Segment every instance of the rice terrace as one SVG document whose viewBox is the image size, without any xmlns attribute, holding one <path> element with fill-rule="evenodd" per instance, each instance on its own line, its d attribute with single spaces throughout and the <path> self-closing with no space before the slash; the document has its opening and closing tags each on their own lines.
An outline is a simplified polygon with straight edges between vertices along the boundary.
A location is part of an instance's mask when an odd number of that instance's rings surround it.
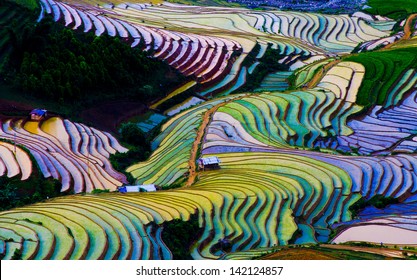
<svg viewBox="0 0 417 280">
<path fill-rule="evenodd" d="M 0 259 L 45 260 L 136 260 L 185 259 L 214 260 L 289 259 L 356 260 L 417 259 L 417 0 L 256 1 L 192 0 L 0 0 Z"/>
</svg>

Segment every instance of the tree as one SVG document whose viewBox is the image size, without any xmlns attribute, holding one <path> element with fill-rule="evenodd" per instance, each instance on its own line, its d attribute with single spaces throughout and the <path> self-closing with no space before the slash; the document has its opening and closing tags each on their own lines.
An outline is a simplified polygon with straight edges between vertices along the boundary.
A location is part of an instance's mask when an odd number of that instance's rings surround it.
<svg viewBox="0 0 417 280">
<path fill-rule="evenodd" d="M 149 147 L 150 144 L 146 136 L 142 130 L 134 123 L 130 122 L 126 123 L 122 123 L 120 131 L 121 137 L 121 141 L 133 146 L 148 147 Z"/>
</svg>

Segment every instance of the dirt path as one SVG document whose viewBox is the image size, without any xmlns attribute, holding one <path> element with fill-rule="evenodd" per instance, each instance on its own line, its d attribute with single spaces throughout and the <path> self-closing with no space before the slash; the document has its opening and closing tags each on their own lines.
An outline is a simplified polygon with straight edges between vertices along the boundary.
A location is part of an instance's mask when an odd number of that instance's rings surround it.
<svg viewBox="0 0 417 280">
<path fill-rule="evenodd" d="M 203 118 L 202 124 L 200 126 L 198 130 L 196 139 L 194 140 L 193 145 L 191 151 L 191 156 L 188 163 L 189 167 L 189 176 L 186 185 L 186 187 L 190 187 L 195 181 L 197 174 L 198 174 L 196 165 L 197 155 L 199 148 L 202 143 L 203 138 L 206 132 L 206 129 L 211 120 L 212 116 L 217 110 L 220 107 L 225 104 L 227 104 L 222 102 L 222 103 L 218 104 L 210 109 L 204 113 Z"/>
<path fill-rule="evenodd" d="M 191 151 L 191 156 L 189 160 L 189 174 L 187 182 L 185 187 L 190 187 L 194 183 L 196 178 L 198 174 L 197 167 L 196 163 L 199 149 L 202 143 L 204 135 L 206 134 L 206 130 L 211 120 L 213 115 L 217 110 L 219 108 L 223 106 L 232 101 L 238 100 L 243 98 L 248 95 L 244 95 L 235 98 L 231 97 L 231 98 L 225 101 L 214 106 L 204 113 L 203 117 L 203 121 L 198 130 L 196 139 L 194 140 L 193 145 Z"/>
<path fill-rule="evenodd" d="M 408 17 L 404 26 L 404 34 L 402 38 L 395 42 L 384 47 L 383 49 L 388 49 L 402 41 L 410 39 L 412 34 L 414 31 L 413 21 L 417 18 L 417 14 L 413 14 Z M 305 88 L 306 89 L 310 89 L 314 88 L 331 68 L 341 61 L 340 59 L 331 62 L 325 65 L 319 72 L 315 74 L 311 80 L 310 80 Z M 348 57 L 352 55 L 350 54 L 349 54 L 343 57 Z"/>
<path fill-rule="evenodd" d="M 322 244 L 319 246 L 332 249 L 349 250 L 353 251 L 369 253 L 381 255 L 388 257 L 401 258 L 405 258 L 400 250 L 384 248 L 368 247 L 353 246 L 343 245 Z"/>
<path fill-rule="evenodd" d="M 239 100 L 244 98 L 248 96 L 257 96 L 265 93 L 260 92 L 255 94 L 246 94 L 239 96 L 235 97 L 231 96 L 227 100 L 216 105 L 204 113 L 203 117 L 203 121 L 198 130 L 196 139 L 194 140 L 188 165 L 189 167 L 189 174 L 187 182 L 185 187 L 190 187 L 194 183 L 196 178 L 198 174 L 197 167 L 196 163 L 198 154 L 199 148 L 202 144 L 204 136 L 206 133 L 207 127 L 210 123 L 213 115 L 217 110 L 219 108 L 233 101 Z"/>
<path fill-rule="evenodd" d="M 410 39 L 411 36 L 414 30 L 414 28 L 412 24 L 415 19 L 417 19 L 417 14 L 413 14 L 408 17 L 404 26 L 404 34 L 401 40 L 406 40 Z"/>
</svg>

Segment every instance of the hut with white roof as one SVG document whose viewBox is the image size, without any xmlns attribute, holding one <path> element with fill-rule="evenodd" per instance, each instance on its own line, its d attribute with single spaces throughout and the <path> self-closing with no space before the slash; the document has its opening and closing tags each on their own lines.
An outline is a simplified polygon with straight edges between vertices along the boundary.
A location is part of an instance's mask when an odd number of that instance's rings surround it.
<svg viewBox="0 0 417 280">
<path fill-rule="evenodd" d="M 221 161 L 220 160 L 217 156 L 212 156 L 210 157 L 204 157 L 199 159 L 198 161 L 198 165 L 200 170 L 213 169 L 219 169 Z"/>
<path fill-rule="evenodd" d="M 123 186 L 118 188 L 118 190 L 120 193 L 124 193 L 141 192 L 153 192 L 158 190 L 160 188 L 154 184 L 148 184 L 146 185 L 139 185 Z"/>
</svg>

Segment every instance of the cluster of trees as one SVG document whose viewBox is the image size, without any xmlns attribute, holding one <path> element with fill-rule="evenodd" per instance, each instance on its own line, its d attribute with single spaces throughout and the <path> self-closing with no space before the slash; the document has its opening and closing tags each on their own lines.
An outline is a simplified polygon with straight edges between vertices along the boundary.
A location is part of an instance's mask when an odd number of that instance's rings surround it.
<svg viewBox="0 0 417 280">
<path fill-rule="evenodd" d="M 119 132 L 119 139 L 124 146 L 130 150 L 125 153 L 117 153 L 110 155 L 109 159 L 113 167 L 120 172 L 124 173 L 128 176 L 128 180 L 133 184 L 133 179 L 129 173 L 126 173 L 126 169 L 133 164 L 147 159 L 151 153 L 151 141 L 154 135 L 153 133 L 145 134 L 135 123 L 130 122 L 121 124 Z"/>
<path fill-rule="evenodd" d="M 73 31 L 53 22 L 52 18 L 46 18 L 36 25 L 30 24 L 25 25 L 21 30 L 9 30 L 13 50 L 2 72 L 8 82 L 36 97 L 64 103 L 70 101 L 89 101 L 120 98 L 133 98 L 138 101 L 146 102 L 162 96 L 167 90 L 183 81 L 183 77 L 176 71 L 164 63 L 148 57 L 147 53 L 135 48 L 131 48 L 126 39 L 115 38 L 105 35 L 98 37 L 91 33 L 85 33 Z"/>
<path fill-rule="evenodd" d="M 201 234 L 203 229 L 199 227 L 198 216 L 197 214 L 193 214 L 188 221 L 184 221 L 180 219 L 175 219 L 171 221 L 163 223 L 164 230 L 162 232 L 162 238 L 164 242 L 168 247 L 172 253 L 174 260 L 188 260 L 192 259 L 190 253 L 190 249 L 193 244 L 197 241 Z"/>
<path fill-rule="evenodd" d="M 35 173 L 28 179 L 24 181 L 20 180 L 19 176 L 9 178 L 5 176 L 0 177 L 0 211 L 7 210 L 16 207 L 20 207 L 25 205 L 43 201 L 48 198 L 60 196 L 61 184 L 58 180 L 52 179 L 46 179 Z"/>
</svg>

